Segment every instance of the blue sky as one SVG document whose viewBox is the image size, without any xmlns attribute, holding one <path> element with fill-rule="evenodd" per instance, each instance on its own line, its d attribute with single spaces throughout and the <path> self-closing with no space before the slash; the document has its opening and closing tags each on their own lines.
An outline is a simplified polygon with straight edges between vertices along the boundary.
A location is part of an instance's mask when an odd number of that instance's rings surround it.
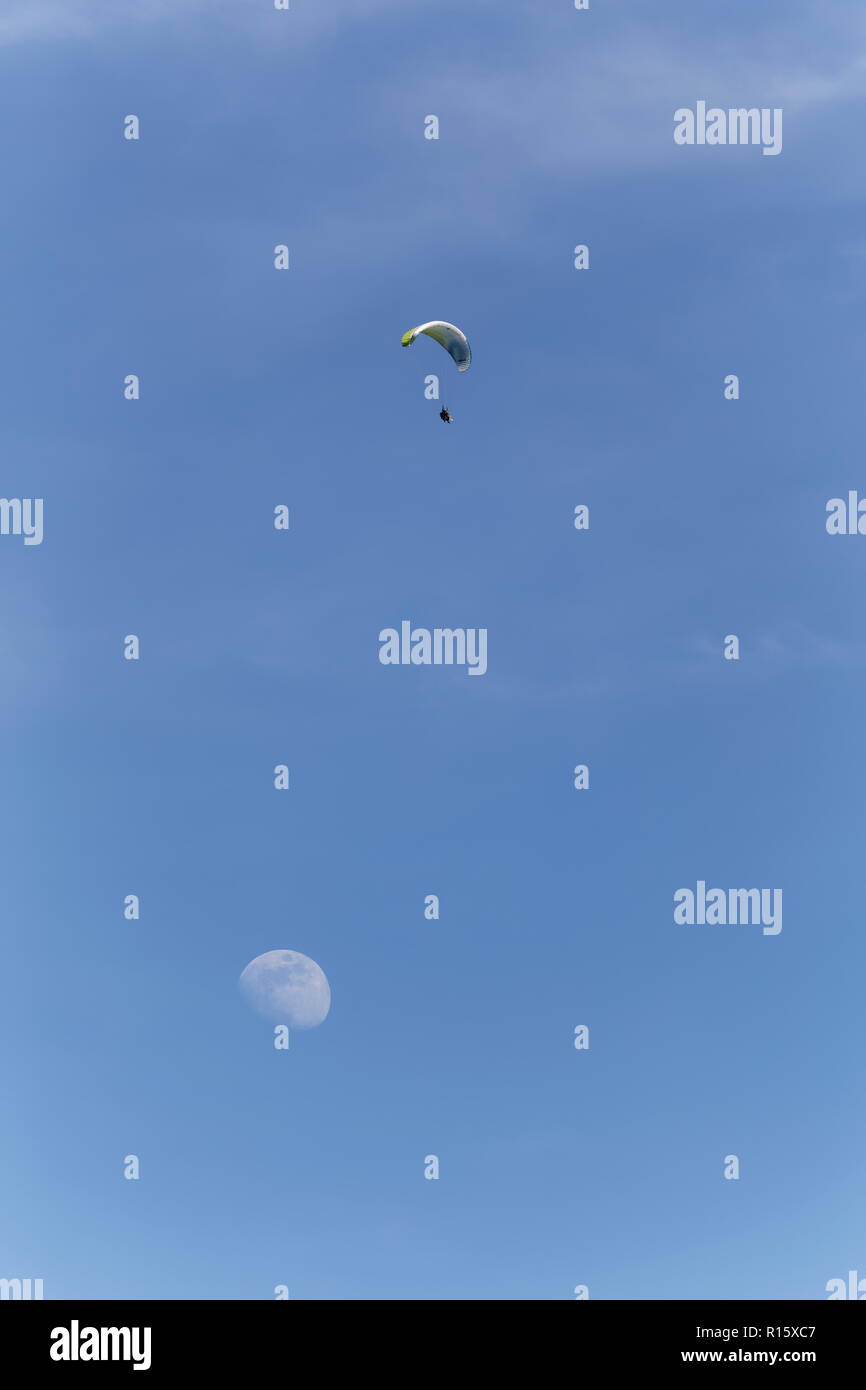
<svg viewBox="0 0 866 1390">
<path fill-rule="evenodd" d="M 690 5 L 597 0 L 582 14 L 564 0 L 295 0 L 286 14 L 262 1 L 6 4 L 0 21 L 4 496 L 45 498 L 44 544 L 0 536 L 4 889 L 0 1276 L 44 1278 L 46 1297 L 269 1298 L 284 1283 L 294 1299 L 568 1299 L 584 1283 L 593 1298 L 823 1298 L 826 1280 L 866 1269 L 862 1081 L 862 895 L 865 540 L 826 535 L 826 501 L 862 488 L 865 255 L 862 178 L 866 17 L 858 3 Z M 284 947 L 318 960 L 333 989 L 329 1019 L 282 1054 L 237 993 L 238 974 L 254 955 Z M 698 102 L 784 108 L 784 151 L 675 146 L 673 111 Z M 377 633 L 406 619 L 420 626 L 487 627 L 489 672 L 380 666 Z M 674 925 L 673 892 L 697 883 L 783 889 L 784 929 Z M 400 349 L 403 331 L 431 317 L 459 322 L 473 344 L 474 368 L 461 377 L 431 341 Z M 436 370 L 455 422 L 442 426 L 422 384 Z M 121 660 L 124 634 L 140 635 L 141 661 Z M 289 534 L 270 527 L 276 504 L 292 508 Z M 141 894 L 141 921 L 123 920 L 125 894 Z M 291 791 L 271 789 L 275 764 L 290 765 Z M 574 764 L 590 765 L 590 791 L 572 789 Z M 740 662 L 721 659 L 727 633 L 741 637 Z M 141 117 L 141 141 L 122 140 L 127 113 Z M 591 270 L 572 269 L 575 244 L 590 245 Z M 273 270 L 275 244 L 290 245 L 291 270 Z M 141 375 L 141 401 L 121 395 L 128 372 Z M 726 374 L 740 375 L 741 400 L 723 400 Z M 140 1182 L 121 1177 L 128 1153 L 141 1158 Z M 572 529 L 577 503 L 590 506 L 590 531 Z M 723 1180 L 726 1154 L 740 1156 L 741 1180 Z M 440 921 L 423 920 L 429 893 L 441 896 Z M 422 139 L 429 113 L 442 122 L 439 142 Z M 590 1050 L 571 1046 L 579 1023 L 590 1025 Z"/>
</svg>

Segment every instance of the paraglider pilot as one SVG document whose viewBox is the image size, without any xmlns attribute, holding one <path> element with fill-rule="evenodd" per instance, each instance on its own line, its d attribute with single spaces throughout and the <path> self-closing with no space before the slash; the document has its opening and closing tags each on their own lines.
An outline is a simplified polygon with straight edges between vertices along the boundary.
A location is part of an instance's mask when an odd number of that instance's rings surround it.
<svg viewBox="0 0 866 1390">
<path fill-rule="evenodd" d="M 444 408 L 440 411 L 439 418 L 445 422 L 450 423 L 452 422 L 452 418 L 446 407 L 442 407 Z"/>
</svg>

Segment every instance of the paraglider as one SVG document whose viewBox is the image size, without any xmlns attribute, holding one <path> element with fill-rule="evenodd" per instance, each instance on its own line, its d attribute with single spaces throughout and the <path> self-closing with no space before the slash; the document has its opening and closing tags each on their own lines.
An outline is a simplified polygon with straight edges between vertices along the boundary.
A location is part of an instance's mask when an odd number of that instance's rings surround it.
<svg viewBox="0 0 866 1390">
<path fill-rule="evenodd" d="M 447 423 L 452 423 L 452 417 L 448 411 L 447 408 L 443 407 L 438 417 Z"/>
<path fill-rule="evenodd" d="M 432 338 L 440 344 L 451 356 L 460 372 L 468 370 L 471 364 L 471 350 L 467 339 L 461 330 L 454 325 L 441 321 L 431 321 L 404 333 L 401 341 L 404 347 L 412 346 L 418 336 L 423 334 Z"/>
</svg>

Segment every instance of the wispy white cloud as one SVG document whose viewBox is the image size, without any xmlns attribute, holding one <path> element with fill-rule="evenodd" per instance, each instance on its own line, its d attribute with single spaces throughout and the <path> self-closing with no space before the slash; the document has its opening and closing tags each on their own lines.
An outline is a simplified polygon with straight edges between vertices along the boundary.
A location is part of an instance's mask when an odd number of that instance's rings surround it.
<svg viewBox="0 0 866 1390">
<path fill-rule="evenodd" d="M 436 91 L 441 104 L 459 113 L 465 133 L 485 131 L 492 165 L 497 163 L 497 151 L 519 168 L 534 168 L 545 175 L 577 173 L 621 174 L 625 167 L 648 172 L 683 156 L 672 140 L 674 110 L 702 98 L 717 105 L 782 107 L 789 118 L 866 97 L 866 22 L 856 14 L 842 40 L 830 50 L 810 50 L 801 30 L 780 23 L 775 43 L 745 51 L 741 33 L 721 43 L 698 33 L 665 32 L 640 22 L 630 26 L 612 43 L 564 47 L 563 36 L 549 22 L 528 29 L 520 51 L 473 66 L 450 63 Z"/>
<path fill-rule="evenodd" d="M 0 685 L 0 717 L 17 719 L 64 701 L 68 678 L 74 666 L 73 644 L 62 619 L 51 604 L 34 594 L 30 586 L 7 580 L 0 603 L 0 644 L 4 653 L 2 681 Z"/>
<path fill-rule="evenodd" d="M 205 8 L 207 0 L 139 0 L 132 6 L 121 6 L 111 0 L 42 0 L 41 4 L 30 0 L 6 0 L 0 15 L 0 43 L 87 38 L 107 29 L 131 28 L 144 23 L 163 21 L 173 16 L 191 16 Z"/>
<path fill-rule="evenodd" d="M 593 660 L 592 671 L 578 669 L 587 662 L 584 653 L 576 654 L 573 671 L 557 679 L 541 668 L 536 676 L 523 669 L 499 674 L 493 667 L 485 680 L 483 694 L 495 701 L 541 707 L 571 706 L 577 702 L 588 705 L 614 698 L 644 696 L 668 690 L 672 684 L 678 689 L 717 683 L 723 667 L 730 665 L 723 658 L 720 638 L 699 637 L 686 640 L 680 654 L 641 651 L 638 659 L 628 650 L 607 649 L 602 657 Z M 793 620 L 770 630 L 741 633 L 741 657 L 736 674 L 737 685 L 762 685 L 797 671 L 852 671 L 866 669 L 866 642 L 840 639 L 813 631 L 801 623 Z"/>
<path fill-rule="evenodd" d="M 741 633 L 741 668 L 747 679 L 765 680 L 774 678 L 793 670 L 848 670 L 862 668 L 866 663 L 866 643 L 858 640 L 844 640 L 813 631 L 800 621 L 791 620 L 773 629 L 752 633 Z M 701 638 L 694 642 L 691 655 L 683 663 L 684 674 L 697 679 L 716 673 L 721 659 L 719 642 Z"/>
<path fill-rule="evenodd" d="M 406 89 L 403 46 L 428 11 L 447 30 L 450 15 L 466 10 L 455 0 L 293 0 L 289 13 L 276 13 L 269 0 L 138 0 L 131 6 L 110 0 L 6 0 L 0 12 L 0 44 L 78 39 L 145 31 L 173 39 L 184 30 L 200 38 L 208 27 L 229 31 L 241 40 L 270 42 L 287 25 L 293 50 L 346 37 L 358 26 L 381 27 L 384 57 L 379 85 L 380 113 L 393 114 L 396 92 L 411 91 L 422 102 L 435 95 L 435 109 L 449 125 L 447 139 L 459 139 L 468 155 L 483 147 L 486 177 L 494 179 L 516 165 L 523 174 L 621 173 L 625 167 L 649 171 L 683 156 L 672 141 L 673 110 L 701 98 L 718 105 L 782 106 L 793 117 L 866 96 L 866 17 L 857 6 L 846 14 L 816 19 L 813 11 L 792 5 L 774 17 L 757 15 L 746 44 L 741 25 L 725 28 L 665 23 L 664 14 L 623 20 L 601 38 L 580 16 L 518 0 L 504 7 L 495 0 L 480 3 L 478 21 L 489 29 L 489 44 L 464 57 L 460 45 L 448 50 L 446 62 L 438 42 L 414 48 L 411 89 Z M 392 50 L 399 72 L 386 59 Z"/>
<path fill-rule="evenodd" d="M 0 17 L 0 44 L 93 38 L 105 34 L 163 28 L 167 33 L 191 22 L 233 29 L 235 34 L 274 39 L 274 24 L 291 24 L 293 34 L 301 39 L 334 33 L 337 21 L 368 20 L 386 11 L 406 11 L 412 0 L 301 0 L 292 0 L 289 12 L 276 12 L 272 0 L 135 0 L 129 5 L 118 0 L 4 0 Z M 415 0 L 415 6 L 427 4 L 431 0 Z"/>
</svg>

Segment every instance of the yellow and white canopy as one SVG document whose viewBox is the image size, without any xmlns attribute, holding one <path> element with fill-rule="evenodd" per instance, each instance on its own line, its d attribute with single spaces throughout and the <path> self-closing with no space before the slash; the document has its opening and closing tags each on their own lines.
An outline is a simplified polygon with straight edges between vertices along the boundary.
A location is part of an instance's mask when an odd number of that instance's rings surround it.
<svg viewBox="0 0 866 1390">
<path fill-rule="evenodd" d="M 448 352 L 461 372 L 468 370 L 471 364 L 471 351 L 467 338 L 460 329 L 449 323 L 441 321 L 432 321 L 421 325 L 405 333 L 402 338 L 402 345 L 406 347 L 412 345 L 418 336 L 423 334 L 434 339 Z"/>
</svg>

